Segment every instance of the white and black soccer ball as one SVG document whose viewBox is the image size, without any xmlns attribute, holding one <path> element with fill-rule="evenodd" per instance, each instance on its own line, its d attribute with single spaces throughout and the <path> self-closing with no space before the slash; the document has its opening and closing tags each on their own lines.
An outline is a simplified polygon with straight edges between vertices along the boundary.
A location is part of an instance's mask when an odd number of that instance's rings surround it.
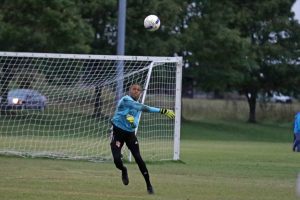
<svg viewBox="0 0 300 200">
<path fill-rule="evenodd" d="M 155 31 L 159 29 L 160 25 L 160 19 L 155 15 L 151 15 L 147 16 L 144 20 L 144 26 L 147 30 L 151 31 Z"/>
</svg>

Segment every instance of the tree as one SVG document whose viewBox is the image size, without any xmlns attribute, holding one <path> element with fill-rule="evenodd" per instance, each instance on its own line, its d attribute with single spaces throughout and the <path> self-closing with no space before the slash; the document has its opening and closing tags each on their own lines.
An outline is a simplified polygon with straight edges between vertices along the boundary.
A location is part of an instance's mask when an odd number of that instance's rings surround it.
<svg viewBox="0 0 300 200">
<path fill-rule="evenodd" d="M 105 0 L 107 1 L 99 0 L 76 0 L 77 7 L 80 8 L 80 12 L 84 20 L 92 27 L 94 34 L 92 38 L 91 49 L 92 54 L 107 54 L 111 55 L 115 54 L 116 45 L 117 39 L 117 21 L 118 1 L 114 0 Z"/>
<path fill-rule="evenodd" d="M 273 1 L 240 1 L 232 0 L 224 2 L 206 2 L 206 4 L 196 4 L 202 8 L 201 16 L 192 19 L 183 39 L 187 45 L 187 49 L 193 53 L 187 58 L 193 66 L 187 71 L 194 75 L 198 82 L 200 87 L 206 90 L 236 90 L 247 97 L 249 108 L 249 122 L 256 122 L 255 111 L 257 94 L 261 92 L 268 92 L 272 90 L 276 91 L 289 92 L 295 91 L 292 86 L 299 82 L 299 67 L 295 61 L 299 58 L 299 24 L 293 19 L 293 15 L 290 11 L 294 1 L 281 0 Z M 192 39 L 191 35 L 196 32 L 199 33 Z M 298 76 L 291 76 L 293 74 Z"/>
<path fill-rule="evenodd" d="M 1 27 L 0 34 L 0 42 L 1 50 L 6 51 L 19 51 L 42 52 L 52 52 L 85 53 L 91 51 L 90 44 L 93 35 L 92 29 L 81 17 L 80 11 L 74 1 L 70 0 L 62 0 L 40 1 L 30 0 L 26 1 L 18 0 L 13 1 L 1 0 L 0 3 L 0 23 Z"/>
<path fill-rule="evenodd" d="M 233 1 L 235 10 L 237 11 L 236 17 L 232 24 L 228 24 L 233 28 L 238 29 L 244 38 L 250 38 L 251 44 L 251 48 L 253 56 L 248 56 L 245 61 L 249 64 L 249 68 L 250 70 L 242 81 L 238 86 L 239 90 L 247 97 L 249 104 L 250 111 L 249 114 L 249 122 L 256 122 L 255 113 L 255 107 L 257 95 L 258 93 L 263 92 L 278 91 L 286 93 L 292 93 L 292 86 L 299 81 L 300 70 L 295 61 L 299 58 L 299 24 L 295 22 L 291 8 L 295 1 L 286 0 L 266 1 L 251 1 L 251 3 L 244 3 Z"/>
</svg>

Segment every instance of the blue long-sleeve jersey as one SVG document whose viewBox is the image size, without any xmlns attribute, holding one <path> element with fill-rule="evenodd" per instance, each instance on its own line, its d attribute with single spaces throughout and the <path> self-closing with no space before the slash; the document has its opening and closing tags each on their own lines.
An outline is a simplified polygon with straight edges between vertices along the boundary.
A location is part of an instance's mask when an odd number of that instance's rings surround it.
<svg viewBox="0 0 300 200">
<path fill-rule="evenodd" d="M 160 112 L 160 109 L 155 107 L 151 107 L 140 103 L 139 102 L 134 100 L 131 96 L 127 95 L 123 97 L 122 97 L 118 103 L 116 111 L 111 121 L 116 126 L 128 132 L 134 132 L 139 122 L 138 122 L 141 112 L 151 112 L 156 113 Z M 134 123 L 132 124 L 127 121 L 126 118 L 127 115 L 130 115 L 134 117 Z"/>
<path fill-rule="evenodd" d="M 300 134 L 300 112 L 299 112 L 295 115 L 294 126 L 294 134 Z"/>
</svg>

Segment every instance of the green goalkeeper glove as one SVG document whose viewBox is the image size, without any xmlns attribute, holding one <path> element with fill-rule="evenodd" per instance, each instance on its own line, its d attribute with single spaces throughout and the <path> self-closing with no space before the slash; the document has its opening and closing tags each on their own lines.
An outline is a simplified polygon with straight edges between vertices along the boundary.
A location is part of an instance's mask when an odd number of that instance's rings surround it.
<svg viewBox="0 0 300 200">
<path fill-rule="evenodd" d="M 168 118 L 173 119 L 175 118 L 175 114 L 173 110 L 165 109 L 160 109 L 160 113 L 166 115 Z"/>
<path fill-rule="evenodd" d="M 128 114 L 127 116 L 126 114 L 126 119 L 129 123 L 133 124 L 131 123 L 134 123 L 134 117 L 133 116 Z"/>
</svg>

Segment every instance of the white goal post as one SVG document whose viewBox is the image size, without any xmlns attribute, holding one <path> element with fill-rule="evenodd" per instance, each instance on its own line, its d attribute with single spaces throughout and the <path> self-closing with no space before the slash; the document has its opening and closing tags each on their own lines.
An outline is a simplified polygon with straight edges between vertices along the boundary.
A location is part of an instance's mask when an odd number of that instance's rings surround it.
<svg viewBox="0 0 300 200">
<path fill-rule="evenodd" d="M 115 56 L 101 55 L 66 54 L 10 52 L 0 52 L 0 155 L 14 155 L 28 157 L 46 157 L 50 158 L 99 161 L 112 160 L 110 149 L 110 120 L 115 110 L 118 98 L 126 94 L 130 85 L 134 83 L 141 84 L 144 89 L 143 95 L 140 101 L 148 105 L 163 108 L 174 109 L 176 114 L 175 120 L 171 120 L 160 114 L 145 113 L 141 115 L 137 133 L 143 158 L 147 161 L 174 160 L 179 160 L 180 152 L 181 97 L 182 65 L 182 57 Z M 128 151 L 123 151 L 124 159 L 128 157 Z"/>
</svg>

